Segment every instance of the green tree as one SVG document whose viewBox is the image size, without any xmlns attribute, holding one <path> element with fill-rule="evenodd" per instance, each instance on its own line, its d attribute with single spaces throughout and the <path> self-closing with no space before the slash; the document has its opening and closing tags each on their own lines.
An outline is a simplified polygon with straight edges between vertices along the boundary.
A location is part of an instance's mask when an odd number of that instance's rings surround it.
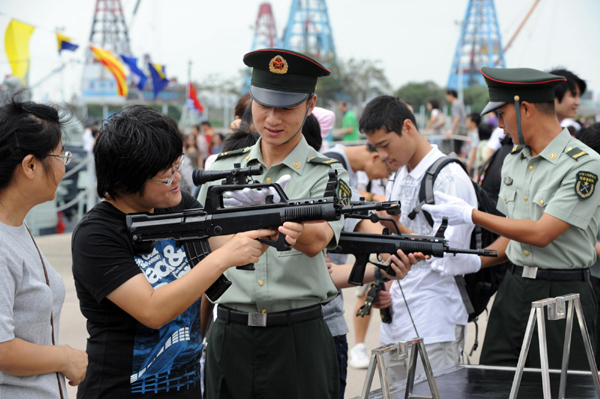
<svg viewBox="0 0 600 399">
<path fill-rule="evenodd" d="M 402 86 L 396 91 L 395 95 L 405 101 L 410 103 L 417 113 L 421 105 L 426 105 L 429 100 L 432 99 L 439 100 L 440 106 L 444 105 L 446 90 L 432 81 L 426 81 L 424 82 L 410 82 Z"/>
<path fill-rule="evenodd" d="M 463 91 L 463 96 L 465 105 L 471 105 L 471 112 L 475 112 L 479 113 L 483 110 L 489 99 L 488 91 L 487 87 L 478 85 L 466 88 Z"/>
</svg>

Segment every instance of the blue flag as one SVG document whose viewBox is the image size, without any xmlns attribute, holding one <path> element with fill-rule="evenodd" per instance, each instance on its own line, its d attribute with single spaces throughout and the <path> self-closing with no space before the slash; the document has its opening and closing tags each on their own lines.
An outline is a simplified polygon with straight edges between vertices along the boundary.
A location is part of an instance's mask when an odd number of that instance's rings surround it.
<svg viewBox="0 0 600 399">
<path fill-rule="evenodd" d="M 128 65 L 132 73 L 138 77 L 139 77 L 139 81 L 137 82 L 137 86 L 140 91 L 143 90 L 144 86 L 148 79 L 147 75 L 140 69 L 138 68 L 137 63 L 137 58 L 128 56 L 122 54 L 121 57 L 124 62 Z"/>
<path fill-rule="evenodd" d="M 165 65 L 149 63 L 148 64 L 152 79 L 154 88 L 154 99 L 157 99 L 158 93 L 166 87 L 169 81 L 166 77 L 165 69 Z"/>
<path fill-rule="evenodd" d="M 57 38 L 57 42 L 59 55 L 63 50 L 71 51 L 75 51 L 79 46 L 76 44 L 72 43 L 70 38 L 61 34 L 57 33 L 56 32 Z"/>
</svg>

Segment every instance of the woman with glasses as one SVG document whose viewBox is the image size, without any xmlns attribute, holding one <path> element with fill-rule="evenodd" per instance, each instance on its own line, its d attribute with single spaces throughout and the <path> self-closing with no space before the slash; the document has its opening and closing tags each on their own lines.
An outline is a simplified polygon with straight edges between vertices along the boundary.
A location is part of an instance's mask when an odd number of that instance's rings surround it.
<svg viewBox="0 0 600 399">
<path fill-rule="evenodd" d="M 76 289 L 83 315 L 87 318 L 89 367 L 86 380 L 78 389 L 78 398 L 200 398 L 201 375 L 200 298 L 208 287 L 229 267 L 255 263 L 266 248 L 255 238 L 271 236 L 274 232 L 267 229 L 238 234 L 217 249 L 214 241 L 210 241 L 213 252 L 196 265 L 189 264 L 182 246 L 173 240 L 163 240 L 142 253 L 136 251 L 127 232 L 126 215 L 132 213 L 160 213 L 202 207 L 194 198 L 180 190 L 183 143 L 175 121 L 146 106 L 131 106 L 110 117 L 102 127 L 94 148 L 98 194 L 103 200 L 87 213 L 74 230 L 72 244 L 73 268 Z"/>
<path fill-rule="evenodd" d="M 57 187 L 65 172 L 65 166 L 71 159 L 70 153 L 64 151 L 61 138 L 62 123 L 57 109 L 46 105 L 14 100 L 0 108 L 0 398 L 66 398 L 65 376 L 71 385 L 77 385 L 84 379 L 87 365 L 87 353 L 59 344 L 58 335 L 61 311 L 65 295 L 65 289 L 62 279 L 39 250 L 24 221 L 26 215 L 36 205 L 54 199 Z"/>
</svg>

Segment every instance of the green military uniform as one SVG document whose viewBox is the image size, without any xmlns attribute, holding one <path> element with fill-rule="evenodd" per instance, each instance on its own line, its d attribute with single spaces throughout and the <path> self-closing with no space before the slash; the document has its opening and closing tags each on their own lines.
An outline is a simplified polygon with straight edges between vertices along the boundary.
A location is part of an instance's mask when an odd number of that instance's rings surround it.
<svg viewBox="0 0 600 399">
<path fill-rule="evenodd" d="M 532 158 L 529 146 L 517 145 L 505 160 L 502 170 L 502 181 L 497 208 L 509 218 L 518 219 L 538 220 L 546 213 L 572 225 L 555 240 L 543 248 L 511 240 L 506 250 L 507 256 L 514 265 L 507 273 L 498 291 L 489 319 L 480 362 L 486 365 L 515 366 L 518 360 L 531 307 L 533 301 L 579 292 L 590 337 L 595 337 L 597 304 L 589 276 L 589 267 L 593 265 L 596 257 L 594 248 L 600 214 L 600 194 L 594 193 L 600 171 L 600 155 L 571 136 L 566 128 L 546 146 L 541 153 Z M 565 331 L 565 320 L 546 322 L 546 330 L 550 368 L 560 369 Z M 571 355 L 569 365 L 570 369 L 589 369 L 581 334 L 576 322 L 572 337 Z M 503 98 L 511 101 L 518 90 L 506 82 L 516 81 L 520 75 L 513 76 L 513 80 L 506 76 L 497 76 L 497 70 L 482 69 L 488 85 L 499 85 L 509 94 L 508 98 L 496 96 L 496 101 L 501 102 Z M 539 344 L 535 333 L 526 362 L 526 367 L 540 367 Z M 539 73 L 538 81 L 544 82 L 553 81 L 553 75 Z M 524 267 L 537 267 L 538 271 L 533 270 L 533 278 L 528 278 Z M 518 101 L 546 101 L 544 97 L 531 100 L 521 94 Z M 501 82 L 489 81 L 494 77 Z M 490 86 L 490 99 L 494 101 Z"/>
<path fill-rule="evenodd" d="M 278 312 L 301 308 L 330 301 L 337 295 L 337 289 L 330 278 L 323 254 L 311 258 L 296 250 L 278 252 L 275 248 L 269 247 L 256 264 L 254 273 L 233 268 L 225 272 L 226 277 L 233 281 L 233 285 L 219 298 L 218 303 L 245 312 Z M 264 165 L 260 149 L 261 139 L 252 147 L 223 154 L 213 163 L 210 170 L 223 170 L 232 169 L 234 164 L 239 163 L 241 167 L 261 165 L 266 173 L 252 178 L 261 183 L 274 183 L 282 176 L 288 174 L 292 177 L 285 190 L 286 194 L 289 198 L 310 198 L 323 196 L 328 178 L 328 172 L 333 168 L 338 171 L 338 178 L 347 179 L 347 172 L 337 163 L 333 163 L 321 155 L 307 144 L 303 136 L 301 141 L 282 163 L 268 168 Z M 343 220 L 329 223 L 335 234 L 336 243 L 343 226 Z M 212 182 L 202 186 L 198 199 L 203 204 L 208 186 L 220 182 Z"/>
<path fill-rule="evenodd" d="M 313 397 L 339 399 L 339 377 L 336 352 L 331 334 L 322 316 L 321 305 L 337 296 L 337 291 L 329 275 L 323 252 L 311 258 L 295 249 L 281 253 L 270 247 L 260 258 L 253 271 L 230 269 L 224 274 L 234 283 L 218 300 L 217 319 L 213 326 L 208 340 L 206 370 L 206 390 L 208 398 L 274 398 L 301 399 Z M 250 93 L 254 101 L 267 108 L 291 108 L 307 102 L 315 89 L 317 76 L 326 76 L 330 72 L 310 58 L 288 50 L 266 49 L 249 53 L 244 58 L 245 63 L 254 68 Z M 244 166 L 262 165 L 264 174 L 252 178 L 263 183 L 274 183 L 285 174 L 292 176 L 284 192 L 290 199 L 320 197 L 324 194 L 330 170 L 337 169 L 339 178 L 347 179 L 347 172 L 337 164 L 311 149 L 299 130 L 287 143 L 300 134 L 300 141 L 281 163 L 267 167 L 261 154 L 262 138 L 252 147 L 220 155 L 210 169 L 231 169 L 236 162 Z M 336 244 L 343 226 L 343 220 L 328 223 L 335 234 L 329 246 Z M 209 186 L 204 185 L 199 196 L 200 203 L 204 201 Z"/>
</svg>

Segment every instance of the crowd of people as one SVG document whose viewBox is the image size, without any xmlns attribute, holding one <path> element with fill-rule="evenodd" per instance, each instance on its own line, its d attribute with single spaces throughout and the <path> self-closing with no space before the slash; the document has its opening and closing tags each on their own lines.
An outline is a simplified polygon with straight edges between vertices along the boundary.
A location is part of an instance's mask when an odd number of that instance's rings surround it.
<svg viewBox="0 0 600 399">
<path fill-rule="evenodd" d="M 587 326 L 595 348 L 599 312 L 600 196 L 594 193 L 600 171 L 600 124 L 574 120 L 586 82 L 568 70 L 482 69 L 491 99 L 482 113 L 467 114 L 454 89 L 446 92 L 452 115 L 444 116 L 436 99 L 428 100 L 430 141 L 420 130 L 411 105 L 393 96 L 380 95 L 367 103 L 358 118 L 345 101 L 338 104 L 342 128 L 335 129 L 335 112 L 317 106 L 316 84 L 331 72 L 312 58 L 284 49 L 265 49 L 245 54 L 243 62 L 253 70 L 250 89 L 239 101 L 228 133 L 222 134 L 205 121 L 184 136 L 172 119 L 145 105 L 128 106 L 103 121 L 90 149 L 94 156 L 99 203 L 85 214 L 72 235 L 72 270 L 77 296 L 89 335 L 85 352 L 59 343 L 58 331 L 65 292 L 63 281 L 40 251 L 23 220 L 32 207 L 53 198 L 72 155 L 62 147 L 63 114 L 56 107 L 13 99 L 0 110 L 0 269 L 5 277 L 0 280 L 0 397 L 66 398 L 65 381 L 78 386 L 77 398 L 132 397 L 165 398 L 344 398 L 348 366 L 365 369 L 370 364 L 365 339 L 370 317 L 353 317 L 356 345 L 349 349 L 341 290 L 353 286 L 347 282 L 352 268 L 346 257 L 333 252 L 342 231 L 380 234 L 390 227 L 395 234 L 434 235 L 444 216 L 450 222 L 444 236 L 452 248 L 469 248 L 477 225 L 500 236 L 487 248 L 498 251 L 497 259 L 470 255 L 432 257 L 419 253 L 380 254 L 394 274 L 369 264 L 363 289 L 357 289 L 355 311 L 361 311 L 371 283 L 384 287 L 373 306 L 392 314 L 379 328 L 382 345 L 422 337 L 433 370 L 461 364 L 469 314 L 457 278 L 502 263 L 508 265 L 490 314 L 480 362 L 487 365 L 516 367 L 532 301 L 572 293 L 579 293 Z M 207 253 L 192 262 L 177 239 L 168 239 L 143 248 L 134 245 L 128 234 L 127 216 L 134 213 L 162 214 L 203 207 L 213 181 L 196 188 L 191 177 L 193 169 L 225 170 L 239 167 L 262 166 L 259 183 L 278 183 L 290 199 L 320 197 L 327 191 L 330 171 L 336 171 L 340 187 L 349 187 L 351 200 L 401 201 L 399 216 L 380 212 L 381 217 L 395 220 L 398 232 L 390 222 L 348 218 L 336 221 L 286 222 L 282 225 L 200 240 Z M 223 206 L 253 206 L 273 202 L 272 189 L 224 192 Z M 564 321 L 547 324 L 549 366 L 560 369 L 565 327 Z M 583 342 L 576 323 L 568 367 L 580 370 L 588 369 Z M 449 154 L 463 163 L 449 162 L 436 173 L 432 184 L 435 201 L 423 203 L 424 178 Z M 204 292 L 224 274 L 233 283 L 214 304 Z M 387 372 L 391 383 L 407 378 L 406 362 L 390 362 Z M 479 202 L 479 189 L 493 202 L 502 216 L 482 212 Z M 540 367 L 540 353 L 533 343 L 525 366 Z M 266 243 L 283 235 L 291 250 L 282 252 Z M 253 271 L 236 268 L 253 263 Z"/>
</svg>

